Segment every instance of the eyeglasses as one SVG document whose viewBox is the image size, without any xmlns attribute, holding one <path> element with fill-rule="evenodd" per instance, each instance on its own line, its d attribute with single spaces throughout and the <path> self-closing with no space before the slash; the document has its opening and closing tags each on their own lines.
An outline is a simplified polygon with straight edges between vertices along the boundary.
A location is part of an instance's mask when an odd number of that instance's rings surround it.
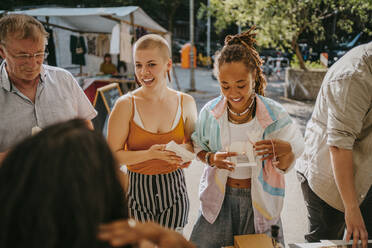
<svg viewBox="0 0 372 248">
<path fill-rule="evenodd" d="M 12 57 L 19 60 L 26 60 L 30 58 L 42 59 L 46 59 L 49 54 L 46 50 L 45 52 L 41 52 L 32 54 L 17 54 L 15 55 L 11 54 Z"/>
<path fill-rule="evenodd" d="M 22 61 L 32 58 L 41 59 L 46 59 L 49 54 L 48 51 L 40 52 L 32 54 L 13 54 L 8 51 L 7 51 L 11 56 L 12 57 L 15 59 Z M 6 48 L 5 50 L 7 50 Z"/>
</svg>

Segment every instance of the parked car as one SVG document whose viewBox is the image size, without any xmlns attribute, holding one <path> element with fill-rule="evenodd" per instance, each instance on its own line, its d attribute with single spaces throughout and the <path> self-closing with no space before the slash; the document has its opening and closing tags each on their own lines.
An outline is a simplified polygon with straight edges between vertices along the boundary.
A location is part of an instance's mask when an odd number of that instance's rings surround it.
<svg viewBox="0 0 372 248">
<path fill-rule="evenodd" d="M 265 63 L 263 64 L 263 68 L 262 68 L 265 75 L 270 75 L 274 72 L 282 71 L 285 68 L 289 66 L 289 59 L 284 57 L 274 57 L 276 58 L 269 57 Z"/>
<path fill-rule="evenodd" d="M 284 57 L 274 57 L 276 58 L 269 57 L 262 67 L 262 70 L 266 77 L 269 81 L 280 81 L 284 80 L 285 70 L 285 68 L 290 66 L 290 63 L 288 58 Z"/>
</svg>

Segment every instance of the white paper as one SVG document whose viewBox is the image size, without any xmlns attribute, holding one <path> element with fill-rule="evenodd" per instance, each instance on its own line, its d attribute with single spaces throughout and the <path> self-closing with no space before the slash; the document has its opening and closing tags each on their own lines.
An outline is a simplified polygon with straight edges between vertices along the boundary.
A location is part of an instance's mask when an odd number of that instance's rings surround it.
<svg viewBox="0 0 372 248">
<path fill-rule="evenodd" d="M 183 163 L 189 162 L 195 158 L 195 154 L 189 151 L 182 146 L 178 144 L 172 140 L 166 146 L 166 150 L 170 151 L 175 152 L 177 156 L 181 157 Z"/>
<path fill-rule="evenodd" d="M 253 146 L 251 143 L 247 142 L 240 141 L 236 141 L 231 144 L 227 149 L 227 151 L 232 152 L 237 152 L 239 156 L 233 156 L 228 158 L 229 161 L 233 162 L 236 166 L 237 167 L 248 167 L 257 166 L 256 159 L 253 152 Z"/>
</svg>

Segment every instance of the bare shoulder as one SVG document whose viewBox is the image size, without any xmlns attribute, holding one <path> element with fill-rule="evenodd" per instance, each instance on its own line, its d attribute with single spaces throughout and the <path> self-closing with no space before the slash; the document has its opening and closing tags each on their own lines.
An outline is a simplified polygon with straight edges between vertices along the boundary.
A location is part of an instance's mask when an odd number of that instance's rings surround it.
<svg viewBox="0 0 372 248">
<path fill-rule="evenodd" d="M 180 92 L 183 97 L 183 104 L 184 116 L 188 118 L 186 119 L 195 119 L 197 115 L 197 109 L 195 99 L 190 95 L 186 93 L 182 92 Z"/>
<path fill-rule="evenodd" d="M 131 113 L 132 105 L 132 97 L 130 94 L 126 94 L 124 95 L 119 97 L 116 102 L 112 112 L 111 114 L 114 115 L 124 116 L 128 115 L 128 117 Z"/>
<path fill-rule="evenodd" d="M 125 107 L 126 106 L 131 106 L 132 96 L 130 94 L 126 94 L 121 96 L 117 99 L 117 100 L 115 104 L 116 105 L 121 108 Z"/>
<path fill-rule="evenodd" d="M 183 92 L 177 91 L 178 92 L 183 96 L 183 99 L 184 105 L 190 105 L 195 104 L 195 99 L 193 98 L 194 97 L 188 94 Z"/>
</svg>

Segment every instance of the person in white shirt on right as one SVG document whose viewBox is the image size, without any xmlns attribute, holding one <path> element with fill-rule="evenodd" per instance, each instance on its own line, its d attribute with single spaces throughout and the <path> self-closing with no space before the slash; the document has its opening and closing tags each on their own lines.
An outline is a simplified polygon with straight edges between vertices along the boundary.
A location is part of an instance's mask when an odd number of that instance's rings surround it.
<svg viewBox="0 0 372 248">
<path fill-rule="evenodd" d="M 372 42 L 353 48 L 331 67 L 324 78 L 311 119 L 308 123 L 305 135 L 305 150 L 302 156 L 297 162 L 296 167 L 307 207 L 309 220 L 309 232 L 304 236 L 308 242 L 317 242 L 322 239 L 342 239 L 346 225 L 346 240 L 353 239 L 353 248 L 361 239 L 363 247 L 367 247 L 367 239 L 372 239 L 372 118 Z"/>
</svg>

